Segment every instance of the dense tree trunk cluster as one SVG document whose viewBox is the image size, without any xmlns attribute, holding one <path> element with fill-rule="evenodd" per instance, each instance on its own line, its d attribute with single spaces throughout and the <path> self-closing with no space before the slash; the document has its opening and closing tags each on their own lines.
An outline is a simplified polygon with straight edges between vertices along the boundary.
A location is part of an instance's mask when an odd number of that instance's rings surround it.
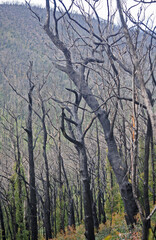
<svg viewBox="0 0 156 240">
<path fill-rule="evenodd" d="M 142 15 L 142 11 L 146 12 L 147 1 L 134 1 L 140 8 L 137 20 L 133 17 L 131 9 L 135 8 L 135 4 L 128 9 L 120 0 L 116 0 L 116 9 L 111 11 L 111 1 L 107 1 L 107 20 L 102 20 L 99 15 L 98 6 L 102 2 L 83 0 L 87 6 L 83 7 L 83 1 L 71 1 L 68 7 L 65 2 L 60 0 L 52 1 L 46 0 L 46 17 L 40 17 L 35 9 L 27 2 L 28 10 L 38 19 L 49 49 L 49 53 L 45 64 L 46 70 L 36 70 L 31 60 L 28 69 L 22 81 L 17 77 L 12 79 L 8 68 L 4 68 L 3 73 L 11 99 L 4 96 L 0 103 L 1 123 L 0 155 L 1 159 L 0 170 L 0 238 L 15 240 L 36 240 L 43 237 L 47 240 L 53 238 L 59 233 L 64 234 L 68 231 L 74 231 L 84 221 L 85 228 L 84 235 L 87 240 L 94 240 L 100 224 L 108 221 L 112 222 L 114 212 L 124 213 L 127 226 L 131 231 L 137 223 L 138 213 L 142 224 L 142 240 L 148 240 L 150 230 L 154 237 L 155 231 L 153 224 L 153 216 L 156 210 L 154 206 L 156 197 L 155 166 L 156 147 L 155 142 L 155 97 L 156 35 L 155 30 Z M 121 21 L 120 25 L 115 24 L 116 13 L 118 13 Z M 73 8 L 78 10 L 82 15 L 72 13 Z M 156 1 L 148 1 L 151 6 Z"/>
</svg>

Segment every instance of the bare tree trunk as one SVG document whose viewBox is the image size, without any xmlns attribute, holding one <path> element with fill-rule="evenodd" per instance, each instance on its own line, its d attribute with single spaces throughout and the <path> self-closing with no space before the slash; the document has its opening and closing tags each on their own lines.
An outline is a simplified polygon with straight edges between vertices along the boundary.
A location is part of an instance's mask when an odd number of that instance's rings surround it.
<svg viewBox="0 0 156 240">
<path fill-rule="evenodd" d="M 102 192 L 101 187 L 100 176 L 101 160 L 101 153 L 100 146 L 99 137 L 99 133 L 97 125 L 96 124 L 97 140 L 97 150 L 98 154 L 97 152 L 98 156 L 98 177 L 97 175 L 98 181 L 98 213 L 99 223 L 103 222 L 105 225 L 106 219 L 106 218 L 104 206 L 104 201 L 102 205 L 102 195 L 103 193 L 103 200 L 104 198 L 104 193 L 105 195 L 104 191 Z M 103 168 L 103 173 L 104 171 L 104 166 L 102 166 Z M 105 183 L 105 178 L 104 181 Z"/>
<path fill-rule="evenodd" d="M 104 184 L 103 183 L 103 188 L 102 188 L 100 193 L 101 193 L 102 208 L 102 223 L 106 224 L 104 223 L 106 223 L 106 219 L 105 206 L 105 201 L 106 189 L 105 191 L 106 187 L 106 178 L 105 165 L 104 160 L 102 163 L 101 161 L 102 169 L 102 180 Z"/>
<path fill-rule="evenodd" d="M 55 225 L 54 231 L 55 235 L 54 233 L 55 237 L 57 234 L 57 227 L 56 223 L 57 225 L 56 220 L 57 215 L 56 210 L 57 207 L 56 204 L 57 206 L 56 201 L 56 184 L 55 182 L 54 189 L 54 210 L 55 208 L 54 213 L 54 227 Z"/>
<path fill-rule="evenodd" d="M 152 131 L 150 119 L 148 116 L 147 130 L 145 142 L 145 151 L 144 168 L 144 202 L 145 214 L 145 218 L 147 218 L 148 217 L 150 213 L 149 196 L 148 192 L 149 186 L 148 187 L 149 175 L 149 156 L 150 140 Z M 149 239 L 148 238 L 149 231 L 150 225 L 150 218 L 149 220 L 145 219 L 143 222 L 143 240 Z"/>
<path fill-rule="evenodd" d="M 18 125 L 17 118 L 15 119 L 16 125 L 16 138 L 17 152 L 17 156 L 16 158 L 16 154 L 15 152 L 16 164 L 16 170 L 18 177 L 17 179 L 18 183 L 17 181 L 18 187 L 18 209 L 19 207 L 18 212 L 18 231 L 20 231 L 20 236 L 21 240 L 23 239 L 24 224 L 23 219 L 24 221 L 23 217 L 24 217 L 22 206 L 23 205 L 22 198 L 22 184 L 21 167 L 21 158 L 20 147 L 19 140 Z"/>
<path fill-rule="evenodd" d="M 66 182 L 68 194 L 68 226 L 73 227 L 71 228 L 75 229 L 75 221 L 74 206 L 74 200 L 72 196 L 71 190 L 69 184 L 69 183 L 65 169 L 64 165 L 64 161 L 62 155 L 60 154 L 62 164 L 62 168 Z"/>
<path fill-rule="evenodd" d="M 1 205 L 1 199 L 0 202 L 0 216 L 1 226 L 2 240 L 6 240 L 5 228 L 4 224 L 4 220 L 3 213 Z"/>
<path fill-rule="evenodd" d="M 129 223 L 132 224 L 135 222 L 134 217 L 137 212 L 137 207 L 133 196 L 131 184 L 129 182 L 127 177 L 127 173 L 126 164 L 124 163 L 119 155 L 116 143 L 113 134 L 113 124 L 111 125 L 108 118 L 108 114 L 99 104 L 95 96 L 94 96 L 87 83 L 84 75 L 85 71 L 86 61 L 82 65 L 79 71 L 75 71 L 73 67 L 70 50 L 67 47 L 60 39 L 58 33 L 58 21 L 56 24 L 56 34 L 49 28 L 50 22 L 50 9 L 49 0 L 46 0 L 46 4 L 47 16 L 46 21 L 44 26 L 44 30 L 58 50 L 60 50 L 64 55 L 66 63 L 64 66 L 58 64 L 54 64 L 57 68 L 67 74 L 68 76 L 73 82 L 78 89 L 84 99 L 88 105 L 92 110 L 98 118 L 104 131 L 105 139 L 107 143 L 108 147 L 108 158 L 111 165 L 115 174 L 120 190 L 128 220 Z"/>
<path fill-rule="evenodd" d="M 10 206 L 10 212 L 12 224 L 12 227 L 13 239 L 16 240 L 17 227 L 16 222 L 16 212 L 15 197 L 15 184 L 14 179 L 12 182 L 11 180 L 11 184 L 12 192 L 11 190 L 12 198 L 12 206 Z"/>
<path fill-rule="evenodd" d="M 97 172 L 98 177 L 97 175 L 98 181 L 97 179 L 98 183 L 98 213 L 99 223 L 101 223 L 102 205 L 101 207 L 101 195 L 100 180 L 100 160 L 101 158 L 100 153 L 101 155 L 100 151 L 99 136 L 97 123 L 96 121 L 96 126 L 97 142 L 97 148 L 98 164 L 97 168 L 98 174 Z"/>
<path fill-rule="evenodd" d="M 50 188 L 49 173 L 49 169 L 47 155 L 46 147 L 47 145 L 47 130 L 45 121 L 46 113 L 45 109 L 44 102 L 39 92 L 39 97 L 41 102 L 42 110 L 42 116 L 41 118 L 43 130 L 43 154 L 45 166 L 46 175 L 45 192 L 44 212 L 45 216 L 45 222 L 46 236 L 46 240 L 51 239 L 52 237 L 51 221 L 50 214 L 51 211 L 50 206 L 50 197 L 49 192 Z"/>
<path fill-rule="evenodd" d="M 9 224 L 10 220 L 9 222 L 10 217 L 8 211 L 4 205 L 5 211 L 7 222 L 8 233 L 10 233 L 10 236 L 11 240 L 15 239 L 13 237 L 13 235 L 11 229 L 10 222 Z"/>
<path fill-rule="evenodd" d="M 92 186 L 91 194 L 92 208 L 93 220 L 94 224 L 94 228 L 96 231 L 97 233 L 99 229 L 99 221 L 97 215 L 97 211 L 96 204 L 94 200 L 95 198 L 93 196 L 93 192 L 92 191 L 94 186 Z"/>
<path fill-rule="evenodd" d="M 101 210 L 102 214 L 102 223 L 105 224 L 106 223 L 106 219 L 105 206 L 105 202 L 104 195 L 105 197 L 104 193 L 102 194 L 101 192 L 102 204 L 102 212 Z"/>
<path fill-rule="evenodd" d="M 152 172 L 153 187 L 153 206 L 155 204 L 156 200 L 156 189 L 155 191 L 156 187 L 156 183 L 155 170 L 155 162 L 154 164 L 155 158 L 154 146 L 153 139 L 153 131 L 151 134 L 151 158 Z"/>
<path fill-rule="evenodd" d="M 29 83 L 28 102 L 29 100 L 28 112 L 27 129 L 24 130 L 27 132 L 28 138 L 28 145 L 29 163 L 29 174 L 30 180 L 29 178 L 30 190 L 30 213 L 31 231 L 31 239 L 33 240 L 37 240 L 38 238 L 37 218 L 37 206 L 36 193 L 35 174 L 34 158 L 33 151 L 33 139 L 32 120 L 32 92 L 34 88 L 34 84 L 33 84 L 31 79 L 32 69 L 33 64 L 34 63 L 30 62 L 30 67 L 27 73 L 28 81 L 29 79 Z"/>
<path fill-rule="evenodd" d="M 51 216 L 51 222 L 52 236 L 56 237 L 55 236 L 54 231 L 54 227 L 55 223 L 54 225 L 55 220 L 54 213 L 55 209 L 54 208 L 54 187 L 50 189 L 50 194 L 51 198 L 50 196 L 51 200 L 50 202 Z"/>
<path fill-rule="evenodd" d="M 145 84 L 144 77 L 142 73 L 140 63 L 140 59 L 139 59 L 133 43 L 126 23 L 124 19 L 122 5 L 120 0 L 116 0 L 119 13 L 120 18 L 124 32 L 124 35 L 126 39 L 127 44 L 129 48 L 133 64 L 134 64 L 135 68 L 136 80 L 138 81 L 137 85 L 140 87 L 142 94 L 144 98 L 144 102 L 148 112 L 153 130 L 154 134 L 155 133 L 156 125 L 156 117 L 154 113 L 152 103 L 150 98 L 150 94 L 151 94 L 149 89 L 146 89 Z"/>
<path fill-rule="evenodd" d="M 144 167 L 147 169 L 144 169 L 144 181 L 145 179 L 144 186 L 144 191 L 145 203 L 146 207 L 145 214 L 141 203 L 139 199 L 138 187 L 137 182 L 137 171 L 138 151 L 138 110 L 136 106 L 135 107 L 135 102 L 137 95 L 137 91 L 135 83 L 135 75 L 134 73 L 132 80 L 132 90 L 133 104 L 132 102 L 133 116 L 132 114 L 134 121 L 133 125 L 132 142 L 131 156 L 132 172 L 132 182 L 133 194 L 135 198 L 136 203 L 138 207 L 142 222 L 143 226 L 142 227 L 143 232 L 142 235 L 142 240 L 147 240 L 148 238 L 148 231 L 150 224 L 150 220 L 146 220 L 146 213 L 150 212 L 149 206 L 148 191 L 148 169 L 149 153 L 149 149 L 150 139 L 151 129 L 150 120 L 148 117 L 148 122 L 146 138 L 145 143 L 145 154 Z"/>
<path fill-rule="evenodd" d="M 83 217 L 83 205 L 82 192 L 82 183 L 80 183 L 80 219 L 82 223 Z"/>
<path fill-rule="evenodd" d="M 59 177 L 58 175 L 59 183 L 59 194 L 60 210 L 60 231 L 61 233 L 65 233 L 64 220 L 64 206 L 63 195 L 63 191 L 62 186 L 63 188 L 62 175 L 62 161 L 61 152 L 61 148 L 60 133 L 59 134 L 59 142 L 58 153 L 58 157 Z"/>
<path fill-rule="evenodd" d="M 95 239 L 94 232 L 94 228 L 92 210 L 92 205 L 90 187 L 90 183 L 88 174 L 87 159 L 86 151 L 84 147 L 85 146 L 83 146 L 79 148 L 80 166 L 81 179 L 83 188 L 82 190 L 83 192 L 83 200 L 85 219 L 85 228 L 86 232 L 85 233 L 86 239 L 90 240 L 94 240 Z"/>
<path fill-rule="evenodd" d="M 71 121 L 71 120 L 66 118 L 64 111 L 64 109 L 62 109 L 62 120 L 61 129 L 63 134 L 70 142 L 74 143 L 79 156 L 80 168 L 80 173 L 82 185 L 83 201 L 85 220 L 85 233 L 86 239 L 91 240 L 95 240 L 94 229 L 94 225 L 92 211 L 92 203 L 90 187 L 90 181 L 88 172 L 88 168 L 87 161 L 88 161 L 86 151 L 84 140 L 84 137 L 82 131 L 82 122 L 79 121 L 78 116 L 78 107 L 80 103 L 82 97 L 78 95 L 77 92 L 69 89 L 68 90 L 74 93 L 76 98 L 74 108 L 73 106 L 73 111 L 74 121 L 72 121 L 72 123 L 75 122 L 77 134 L 77 137 L 78 141 L 76 140 L 72 130 L 70 129 L 72 137 L 72 138 L 66 134 L 64 123 L 65 120 L 70 123 L 71 123 Z"/>
<path fill-rule="evenodd" d="M 24 181 L 26 193 L 26 196 L 27 198 L 24 203 L 24 211 L 25 211 L 24 213 L 25 227 L 28 233 L 28 240 L 30 240 L 31 235 L 30 232 L 30 202 L 29 195 L 26 183 L 26 181 Z M 29 177 L 28 175 L 28 180 L 29 178 Z M 29 175 L 29 171 L 28 174 Z"/>
<path fill-rule="evenodd" d="M 73 197 L 69 202 L 69 213 L 68 222 L 68 226 L 73 227 L 71 228 L 75 229 L 75 221 L 74 206 L 74 202 Z"/>
</svg>

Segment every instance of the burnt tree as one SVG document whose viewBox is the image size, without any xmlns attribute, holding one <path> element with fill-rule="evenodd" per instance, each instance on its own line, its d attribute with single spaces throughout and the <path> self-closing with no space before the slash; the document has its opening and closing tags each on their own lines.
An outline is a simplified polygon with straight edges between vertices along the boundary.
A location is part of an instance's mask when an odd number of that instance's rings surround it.
<svg viewBox="0 0 156 240">
<path fill-rule="evenodd" d="M 37 218 L 37 204 L 36 193 L 35 174 L 34 155 L 33 138 L 32 119 L 33 108 L 32 107 L 33 105 L 32 94 L 34 87 L 34 85 L 32 81 L 32 72 L 33 62 L 30 62 L 30 66 L 28 72 L 27 71 L 27 76 L 29 83 L 28 102 L 28 111 L 27 128 L 24 130 L 27 132 L 28 140 L 28 146 L 29 164 L 29 177 L 30 195 L 30 221 L 31 235 L 31 239 L 33 240 L 37 240 L 38 238 Z"/>
<path fill-rule="evenodd" d="M 78 110 L 81 99 L 81 95 L 79 95 L 76 91 L 69 89 L 67 89 L 75 94 L 75 101 L 73 109 L 71 111 L 71 115 L 74 117 L 67 118 L 65 114 L 65 110 L 63 107 L 62 112 L 62 118 L 61 129 L 63 134 L 65 138 L 74 144 L 79 156 L 80 166 L 80 173 L 82 185 L 83 200 L 85 223 L 85 235 L 86 239 L 90 240 L 94 240 L 95 239 L 94 230 L 94 225 L 92 209 L 92 200 L 90 188 L 90 180 L 88 172 L 87 157 L 86 149 L 84 139 L 85 135 L 89 128 L 83 133 L 82 130 L 82 121 L 79 120 L 78 115 Z M 71 137 L 66 133 L 65 126 L 65 121 L 69 122 L 68 123 L 69 129 L 71 133 Z M 76 129 L 76 137 L 75 135 L 72 129 L 72 128 L 71 124 L 75 125 Z"/>
</svg>

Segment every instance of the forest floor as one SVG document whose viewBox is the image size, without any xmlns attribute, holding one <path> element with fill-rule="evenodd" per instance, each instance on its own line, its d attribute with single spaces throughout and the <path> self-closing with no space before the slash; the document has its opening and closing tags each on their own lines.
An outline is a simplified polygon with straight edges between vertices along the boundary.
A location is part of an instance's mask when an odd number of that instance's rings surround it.
<svg viewBox="0 0 156 240">
<path fill-rule="evenodd" d="M 124 219 L 124 214 L 113 214 L 111 221 L 109 220 L 105 223 L 107 224 L 100 224 L 98 233 L 96 233 L 96 240 L 109 240 L 113 239 L 120 240 L 141 240 L 141 227 L 139 217 L 137 219 L 138 223 L 135 228 L 131 231 L 128 228 Z M 84 229 L 84 225 L 82 224 L 75 229 L 77 230 L 70 230 L 66 231 L 66 234 L 58 234 L 56 238 L 52 239 L 55 240 L 65 240 L 63 239 L 70 240 L 85 240 L 84 234 L 85 230 Z M 154 238 L 149 238 L 152 239 Z"/>
</svg>

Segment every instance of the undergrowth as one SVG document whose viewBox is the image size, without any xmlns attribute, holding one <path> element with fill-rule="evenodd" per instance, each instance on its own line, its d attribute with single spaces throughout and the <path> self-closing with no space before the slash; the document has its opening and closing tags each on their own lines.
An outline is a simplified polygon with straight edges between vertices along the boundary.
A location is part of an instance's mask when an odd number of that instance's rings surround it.
<svg viewBox="0 0 156 240">
<path fill-rule="evenodd" d="M 136 217 L 137 224 L 133 230 L 129 230 L 127 226 L 125 221 L 124 214 L 118 214 L 114 213 L 112 216 L 111 221 L 109 220 L 107 220 L 106 224 L 100 224 L 98 233 L 95 233 L 95 239 L 98 240 L 141 240 L 141 223 L 138 214 Z M 66 229 L 65 235 L 64 233 L 59 233 L 56 238 L 51 239 L 54 240 L 85 240 L 84 234 L 85 230 L 84 228 L 84 224 L 82 224 L 78 226 L 77 225 L 76 229 L 70 228 Z M 41 238 L 41 240 L 46 240 L 43 238 Z M 150 238 L 150 240 L 152 240 L 155 238 Z"/>
</svg>

